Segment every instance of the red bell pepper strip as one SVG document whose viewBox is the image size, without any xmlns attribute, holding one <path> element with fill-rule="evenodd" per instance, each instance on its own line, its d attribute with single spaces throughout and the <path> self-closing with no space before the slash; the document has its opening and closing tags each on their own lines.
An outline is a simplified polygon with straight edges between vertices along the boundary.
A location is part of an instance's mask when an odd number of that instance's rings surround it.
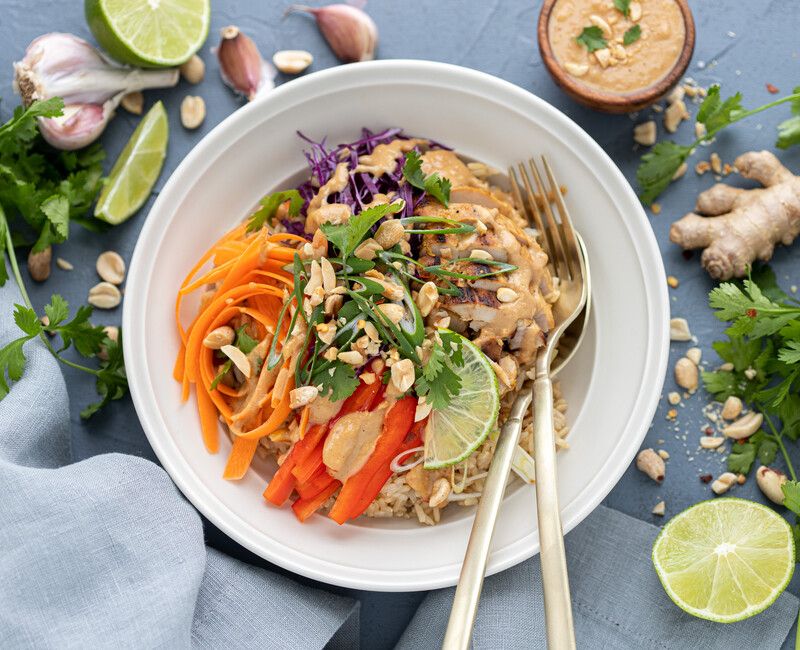
<svg viewBox="0 0 800 650">
<path fill-rule="evenodd" d="M 329 475 L 325 469 L 321 468 L 315 476 L 305 483 L 299 484 L 296 486 L 296 490 L 301 499 L 309 499 L 314 496 L 315 496 L 336 479 Z"/>
<path fill-rule="evenodd" d="M 358 472 L 347 479 L 329 515 L 335 521 L 340 524 L 360 514 L 377 495 L 383 483 L 371 494 L 367 493 L 373 478 L 384 466 L 389 464 L 403 443 L 413 424 L 417 401 L 414 397 L 409 396 L 398 401 L 387 413 L 384 419 L 383 430 L 376 443 L 375 449 L 365 464 Z M 366 497 L 370 497 L 361 511 L 357 510 Z"/>
<path fill-rule="evenodd" d="M 386 462 L 383 465 L 370 480 L 353 512 L 351 519 L 362 515 L 378 495 L 385 484 L 394 473 L 391 467 L 391 461 L 399 454 L 419 446 L 422 444 L 421 433 L 424 429 L 426 421 L 415 423 L 407 436 L 404 443 L 397 449 L 395 454 Z"/>
<path fill-rule="evenodd" d="M 339 487 L 341 483 L 334 479 L 332 483 L 318 494 L 309 499 L 305 499 L 301 498 L 295 501 L 292 508 L 298 519 L 303 522 L 324 504 L 328 499 Z"/>
<path fill-rule="evenodd" d="M 292 472 L 295 467 L 306 460 L 323 438 L 327 430 L 326 425 L 314 425 L 306 434 L 304 438 L 296 443 L 283 463 L 269 483 L 263 495 L 266 500 L 277 506 L 281 506 L 286 501 L 296 485 L 296 480 Z"/>
<path fill-rule="evenodd" d="M 316 474 L 319 469 L 324 467 L 323 458 L 323 443 L 317 445 L 302 463 L 295 466 L 292 472 L 298 484 L 302 484 L 307 482 Z"/>
<path fill-rule="evenodd" d="M 283 505 L 297 485 L 297 480 L 293 472 L 296 467 L 304 465 L 314 451 L 320 446 L 320 459 L 321 457 L 321 443 L 324 439 L 330 425 L 338 418 L 349 413 L 367 410 L 381 400 L 385 388 L 381 382 L 376 381 L 371 384 L 361 382 L 352 395 L 346 399 L 336 417 L 326 424 L 312 426 L 306 433 L 303 439 L 296 443 L 287 457 L 268 485 L 263 495 L 266 500 L 277 506 Z M 310 478 L 313 472 L 307 474 L 303 472 L 302 476 Z"/>
</svg>

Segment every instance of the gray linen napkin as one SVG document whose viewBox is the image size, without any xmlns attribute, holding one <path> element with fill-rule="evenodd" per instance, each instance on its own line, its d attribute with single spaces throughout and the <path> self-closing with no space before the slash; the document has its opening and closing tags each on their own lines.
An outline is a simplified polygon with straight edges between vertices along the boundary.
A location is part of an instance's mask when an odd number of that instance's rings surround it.
<svg viewBox="0 0 800 650">
<path fill-rule="evenodd" d="M 69 465 L 69 412 L 64 382 L 56 363 L 38 340 L 26 345 L 26 375 L 0 404 L 0 648 L 267 648 L 306 649 L 358 647 L 358 604 L 238 561 L 205 546 L 200 517 L 182 497 L 163 470 L 150 462 L 130 455 L 105 454 Z M 648 550 L 658 530 L 652 526 L 601 506 L 566 539 L 579 647 L 593 648 L 778 647 L 784 641 L 797 613 L 798 599 L 785 593 L 766 612 L 748 621 L 728 626 L 706 623 L 682 613 L 666 597 L 650 565 Z M 474 637 L 474 648 L 544 648 L 544 627 L 538 558 L 486 580 Z M 400 641 L 400 649 L 435 648 L 441 643 L 452 599 L 452 588 L 429 593 Z M 17 336 L 10 317 L 19 296 L 10 282 L 0 290 L 0 346 Z"/>
</svg>

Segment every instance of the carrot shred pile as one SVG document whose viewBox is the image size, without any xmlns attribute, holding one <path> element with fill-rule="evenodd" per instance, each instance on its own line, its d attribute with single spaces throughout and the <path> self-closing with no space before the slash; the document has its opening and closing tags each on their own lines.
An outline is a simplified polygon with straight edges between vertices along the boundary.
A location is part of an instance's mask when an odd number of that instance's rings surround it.
<svg viewBox="0 0 800 650">
<path fill-rule="evenodd" d="M 279 313 L 287 294 L 293 290 L 293 275 L 284 268 L 293 261 L 296 249 L 281 242 L 307 241 L 292 234 L 271 234 L 264 230 L 254 233 L 247 233 L 245 224 L 241 224 L 223 236 L 202 256 L 183 281 L 177 296 L 175 307 L 176 325 L 181 344 L 172 375 L 182 386 L 182 400 L 187 401 L 194 387 L 201 426 L 202 440 L 209 453 L 217 453 L 219 449 L 219 425 L 222 420 L 230 427 L 234 422 L 234 410 L 244 391 L 219 383 L 212 389 L 212 384 L 219 371 L 215 351 L 203 345 L 203 340 L 216 328 L 245 320 L 260 339 L 274 334 L 279 337 L 277 344 L 278 351 L 287 332 L 275 332 Z M 249 468 L 261 438 L 279 429 L 291 413 L 288 394 L 294 387 L 292 379 L 286 382 L 281 395 L 276 398 L 270 394 L 262 401 L 255 418 L 256 426 L 233 436 L 233 445 L 223 476 L 231 480 L 241 479 Z M 182 302 L 186 296 L 205 287 L 210 287 L 202 296 L 199 310 L 190 324 L 184 328 L 181 319 Z M 211 262 L 211 270 L 202 271 Z"/>
<path fill-rule="evenodd" d="M 293 274 L 285 269 L 294 260 L 296 249 L 282 242 L 307 243 L 304 238 L 287 233 L 271 234 L 264 229 L 256 233 L 248 233 L 244 223 L 223 236 L 200 259 L 182 283 L 175 304 L 176 324 L 181 343 L 172 374 L 182 387 L 182 399 L 187 402 L 194 388 L 200 420 L 202 440 L 209 453 L 218 453 L 220 421 L 228 425 L 233 443 L 223 474 L 226 480 L 238 480 L 246 475 L 262 437 L 283 434 L 293 413 L 288 393 L 295 387 L 290 359 L 284 359 L 280 369 L 275 368 L 274 373 L 286 372 L 288 380 L 281 382 L 270 376 L 264 393 L 259 393 L 254 414 L 240 407 L 254 385 L 244 383 L 238 388 L 219 382 L 212 388 L 223 362 L 215 350 L 204 345 L 205 338 L 218 327 L 244 324 L 263 343 L 277 336 L 276 349 L 280 352 L 288 334 L 288 322 L 284 322 L 277 332 L 281 308 L 294 289 Z M 376 381 L 370 384 L 363 383 L 346 399 L 337 415 L 325 424 L 311 424 L 309 406 L 293 415 L 297 420 L 296 441 L 285 456 L 263 494 L 267 502 L 280 507 L 296 492 L 292 510 L 302 523 L 340 491 L 328 516 L 339 524 L 362 515 L 392 474 L 391 460 L 399 452 L 419 445 L 423 422 L 413 423 L 417 399 L 408 396 L 396 402 L 388 412 L 374 450 L 361 469 L 343 483 L 329 474 L 323 459 L 323 450 L 326 438 L 336 420 L 347 414 L 375 409 L 382 402 L 385 390 L 383 382 Z M 185 296 L 205 288 L 197 314 L 186 328 L 181 321 L 182 302 Z M 260 373 L 269 372 L 261 365 L 254 380 L 261 382 Z M 242 429 L 243 418 L 248 426 Z M 210 262 L 211 269 L 203 271 Z"/>
</svg>

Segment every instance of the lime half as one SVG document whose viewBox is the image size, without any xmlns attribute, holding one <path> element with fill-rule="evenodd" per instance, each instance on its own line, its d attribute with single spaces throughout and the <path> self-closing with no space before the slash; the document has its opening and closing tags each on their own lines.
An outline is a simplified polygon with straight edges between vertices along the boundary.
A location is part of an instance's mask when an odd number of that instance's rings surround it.
<svg viewBox="0 0 800 650">
<path fill-rule="evenodd" d="M 114 225 L 122 223 L 138 210 L 147 199 L 160 173 L 166 153 L 168 137 L 168 119 L 163 105 L 159 100 L 142 119 L 116 161 L 97 202 L 94 213 L 95 217 Z"/>
<path fill-rule="evenodd" d="M 182 64 L 198 51 L 207 38 L 210 20 L 210 0 L 85 0 L 85 13 L 90 29 L 100 45 L 114 58 L 121 62 L 142 67 L 169 67 Z"/>
<path fill-rule="evenodd" d="M 461 380 L 461 389 L 446 408 L 433 410 L 430 415 L 425 433 L 424 469 L 437 469 L 461 462 L 476 450 L 496 426 L 500 403 L 498 381 L 489 361 L 479 348 L 465 338 L 461 336 L 464 365 L 456 369 Z"/>
<path fill-rule="evenodd" d="M 725 623 L 740 621 L 761 612 L 774 602 L 788 584 L 795 566 L 795 552 L 792 532 L 787 522 L 769 507 L 735 497 L 705 501 L 691 507 L 674 517 L 663 529 L 654 544 L 652 558 L 657 573 L 668 595 L 684 611 L 700 618 Z"/>
</svg>

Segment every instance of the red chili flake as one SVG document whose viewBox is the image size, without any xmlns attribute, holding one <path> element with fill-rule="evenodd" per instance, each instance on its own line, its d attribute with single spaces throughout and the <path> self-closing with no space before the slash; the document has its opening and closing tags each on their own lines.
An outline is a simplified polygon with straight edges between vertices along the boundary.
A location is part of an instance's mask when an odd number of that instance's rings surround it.
<svg viewBox="0 0 800 650">
<path fill-rule="evenodd" d="M 704 474 L 706 475 L 702 475 L 698 478 L 704 483 L 710 483 L 713 477 L 711 474 Z"/>
<path fill-rule="evenodd" d="M 742 445 L 743 445 L 747 442 L 747 438 L 743 438 L 738 440 L 737 439 L 737 444 Z"/>
<path fill-rule="evenodd" d="M 779 93 L 779 89 L 771 83 L 767 83 L 766 86 L 767 91 L 772 94 L 776 94 Z"/>
<path fill-rule="evenodd" d="M 684 250 L 683 252 L 682 250 L 682 255 L 685 260 L 689 260 L 692 259 L 693 255 L 694 254 L 692 250 Z"/>
<path fill-rule="evenodd" d="M 755 318 L 756 317 L 758 313 L 756 309 L 751 309 L 746 310 L 746 315 L 751 318 Z"/>
<path fill-rule="evenodd" d="M 707 426 L 706 428 L 705 426 L 704 432 L 707 436 L 711 436 L 713 433 L 714 432 L 712 427 L 711 426 Z"/>
</svg>

